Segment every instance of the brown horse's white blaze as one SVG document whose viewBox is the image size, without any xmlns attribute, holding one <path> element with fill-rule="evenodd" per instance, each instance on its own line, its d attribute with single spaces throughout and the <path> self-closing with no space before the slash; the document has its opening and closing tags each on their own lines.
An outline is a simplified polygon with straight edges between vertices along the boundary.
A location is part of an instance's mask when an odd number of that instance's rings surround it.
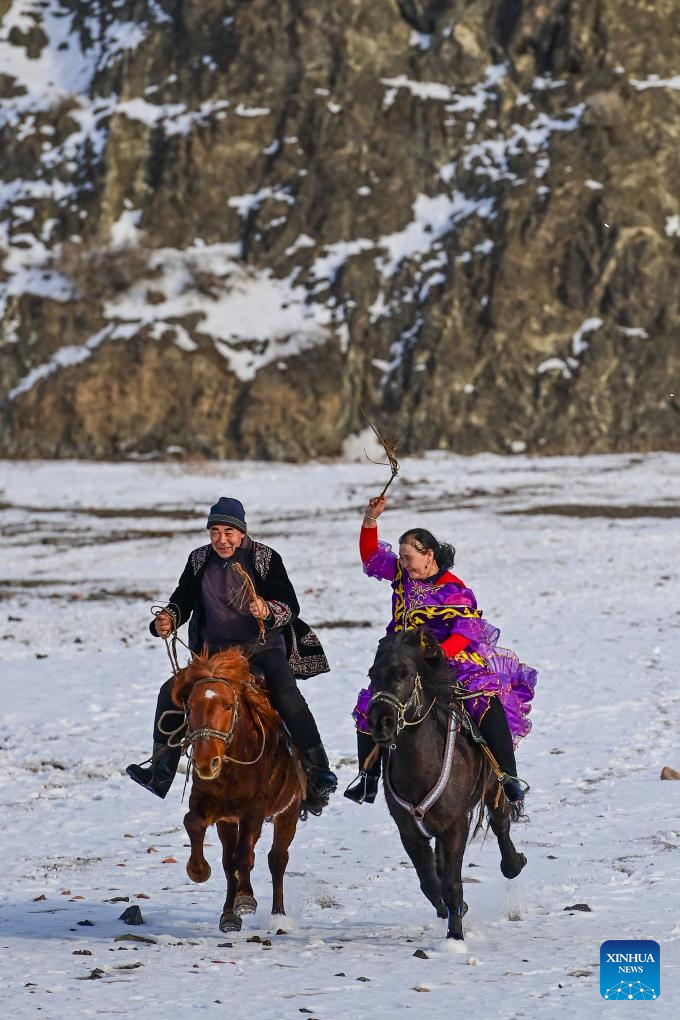
<svg viewBox="0 0 680 1020">
<path fill-rule="evenodd" d="M 189 732 L 198 734 L 192 745 L 192 762 L 195 773 L 204 781 L 213 781 L 219 776 L 224 755 L 235 724 L 233 690 L 230 698 L 227 687 L 222 693 L 218 689 L 218 684 L 204 681 L 193 689 L 187 701 L 187 711 Z"/>
<path fill-rule="evenodd" d="M 172 692 L 175 703 L 187 707 L 188 737 L 193 752 L 193 776 L 189 807 L 184 822 L 192 846 L 187 868 L 188 875 L 195 882 L 206 882 L 211 873 L 203 851 L 206 828 L 215 823 L 222 845 L 222 859 L 227 885 L 227 894 L 220 920 L 221 931 L 240 930 L 242 914 L 255 912 L 257 905 L 249 878 L 254 864 L 254 849 L 266 818 L 273 820 L 274 838 L 268 858 L 273 888 L 272 912 L 284 914 L 283 879 L 288 860 L 288 848 L 295 834 L 303 793 L 295 757 L 290 752 L 281 721 L 269 702 L 266 691 L 252 680 L 247 659 L 237 647 L 210 657 L 196 659 L 178 675 Z"/>
</svg>

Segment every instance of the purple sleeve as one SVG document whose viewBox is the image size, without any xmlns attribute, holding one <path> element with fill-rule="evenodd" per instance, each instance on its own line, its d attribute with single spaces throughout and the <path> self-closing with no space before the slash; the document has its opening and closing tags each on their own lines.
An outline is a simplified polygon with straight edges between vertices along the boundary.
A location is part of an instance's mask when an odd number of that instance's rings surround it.
<svg viewBox="0 0 680 1020">
<path fill-rule="evenodd" d="M 394 579 L 397 561 L 397 557 L 390 544 L 379 541 L 377 551 L 363 564 L 363 570 L 368 576 L 380 579 L 391 581 Z"/>
</svg>

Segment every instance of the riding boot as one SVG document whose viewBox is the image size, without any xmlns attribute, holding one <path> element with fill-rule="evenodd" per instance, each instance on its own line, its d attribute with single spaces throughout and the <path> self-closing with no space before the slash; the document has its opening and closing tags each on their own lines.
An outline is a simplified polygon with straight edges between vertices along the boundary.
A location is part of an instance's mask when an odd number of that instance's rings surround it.
<svg viewBox="0 0 680 1020">
<path fill-rule="evenodd" d="M 377 796 L 381 771 L 381 757 L 380 753 L 367 771 L 364 766 L 367 758 L 375 746 L 373 739 L 369 735 L 357 730 L 357 742 L 359 769 L 359 774 L 349 785 L 344 792 L 345 797 L 358 804 L 374 802 Z"/>
<path fill-rule="evenodd" d="M 161 798 L 165 798 L 172 784 L 181 756 L 181 748 L 177 746 L 168 747 L 168 733 L 182 720 L 183 714 L 172 701 L 172 691 L 175 677 L 171 677 L 160 688 L 155 712 L 153 738 L 153 753 L 148 766 L 132 764 L 127 767 L 126 772 L 133 780 Z M 161 727 L 162 720 L 166 725 Z M 172 725 L 167 721 L 172 719 Z"/>
<path fill-rule="evenodd" d="M 151 763 L 148 767 L 136 764 L 132 764 L 127 767 L 126 772 L 133 780 L 162 799 L 167 795 L 175 777 L 181 753 L 180 747 L 170 747 L 165 743 L 154 742 Z"/>
<path fill-rule="evenodd" d="M 257 653 L 250 661 L 263 671 L 271 702 L 281 717 L 295 746 L 301 754 L 308 776 L 308 796 L 303 804 L 306 810 L 318 815 L 327 804 L 329 795 L 337 788 L 337 777 L 331 770 L 314 717 L 296 683 L 294 676 L 283 649 L 271 648 Z"/>
<path fill-rule="evenodd" d="M 303 756 L 310 765 L 309 774 L 310 783 L 315 793 L 323 798 L 327 798 L 329 794 L 335 791 L 337 787 L 337 777 L 330 767 L 327 755 L 322 743 L 320 742 L 311 747 L 300 749 Z"/>
<path fill-rule="evenodd" d="M 496 697 L 490 697 L 489 706 L 478 727 L 500 767 L 502 772 L 498 779 L 508 800 L 512 803 L 518 803 L 523 801 L 525 793 L 525 785 L 517 777 L 517 769 L 511 733 L 503 707 Z"/>
</svg>

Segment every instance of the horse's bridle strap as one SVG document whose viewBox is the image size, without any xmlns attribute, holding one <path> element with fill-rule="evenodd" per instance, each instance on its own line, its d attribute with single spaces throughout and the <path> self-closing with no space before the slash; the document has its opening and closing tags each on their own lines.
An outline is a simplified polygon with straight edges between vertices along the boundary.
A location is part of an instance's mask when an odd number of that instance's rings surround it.
<svg viewBox="0 0 680 1020">
<path fill-rule="evenodd" d="M 394 789 L 390 775 L 391 749 L 385 764 L 384 776 L 387 789 L 398 805 L 408 812 L 413 818 L 416 825 L 422 834 L 428 839 L 433 837 L 425 825 L 425 815 L 441 796 L 448 783 L 452 770 L 456 738 L 459 727 L 458 718 L 451 713 L 448 720 L 446 741 L 441 771 L 438 780 L 428 794 L 416 805 L 412 804 L 399 796 Z"/>
<path fill-rule="evenodd" d="M 254 765 L 262 758 L 266 745 L 266 733 L 260 716 L 255 713 L 255 718 L 260 730 L 262 741 L 261 748 L 256 758 L 248 761 L 239 760 L 230 756 L 226 753 L 233 736 L 238 714 L 239 701 L 235 699 L 231 725 L 228 731 L 222 731 L 209 727 L 202 727 L 196 730 L 188 732 L 184 741 L 185 748 L 192 747 L 196 740 L 211 737 L 219 739 L 225 744 L 225 752 L 222 757 L 222 761 L 242 765 Z M 195 682 L 193 687 L 206 683 L 221 683 L 234 690 L 233 683 L 221 677 L 205 677 Z"/>
<path fill-rule="evenodd" d="M 396 696 L 387 691 L 380 691 L 372 697 L 369 703 L 368 710 L 375 704 L 382 702 L 386 703 L 397 710 L 397 735 L 406 726 L 419 725 L 434 705 L 434 700 L 425 714 L 421 718 L 422 706 L 422 685 L 420 673 L 415 674 L 413 690 L 407 701 L 402 703 Z M 410 722 L 405 717 L 407 711 L 414 706 L 416 710 L 416 718 Z"/>
<path fill-rule="evenodd" d="M 238 716 L 238 702 L 235 700 L 231 723 L 229 730 L 225 731 L 218 730 L 210 727 L 202 727 L 187 733 L 185 740 L 187 746 L 193 746 L 196 740 L 204 738 L 215 738 L 220 740 L 228 747 L 232 739 Z M 221 677 L 205 677 L 196 681 L 192 688 L 192 692 L 197 686 L 209 683 L 220 683 L 234 690 L 233 684 Z"/>
</svg>

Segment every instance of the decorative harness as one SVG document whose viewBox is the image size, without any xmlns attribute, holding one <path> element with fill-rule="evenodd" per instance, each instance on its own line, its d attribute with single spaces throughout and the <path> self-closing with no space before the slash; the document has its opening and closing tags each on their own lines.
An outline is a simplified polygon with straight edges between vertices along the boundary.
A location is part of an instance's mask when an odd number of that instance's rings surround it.
<svg viewBox="0 0 680 1020">
<path fill-rule="evenodd" d="M 177 736 L 184 729 L 188 727 L 188 717 L 185 710 L 185 719 L 183 724 L 171 733 L 168 742 L 168 746 L 179 746 L 191 761 L 191 752 L 196 741 L 206 738 L 217 738 L 225 744 L 225 753 L 222 757 L 222 762 L 229 762 L 241 765 L 252 765 L 258 762 L 263 756 L 266 744 L 266 734 L 260 716 L 253 712 L 254 717 L 259 727 L 262 739 L 262 746 L 257 757 L 249 761 L 243 761 L 230 756 L 226 752 L 232 740 L 239 714 L 239 703 L 235 697 L 231 723 L 228 730 L 220 730 L 209 727 L 201 727 L 187 732 L 183 739 L 171 743 L 173 737 Z M 235 692 L 233 684 L 223 678 L 214 676 L 200 679 L 194 683 L 192 690 L 200 685 L 208 683 L 221 683 L 228 687 L 231 691 Z M 165 715 L 174 712 L 165 712 L 159 721 L 159 731 L 166 732 L 161 728 L 161 723 Z"/>
<path fill-rule="evenodd" d="M 391 753 L 396 749 L 396 742 L 390 745 L 384 771 L 385 782 L 390 794 L 397 804 L 410 814 L 421 833 L 429 840 L 433 837 L 424 824 L 424 817 L 441 796 L 449 781 L 452 769 L 456 738 L 460 728 L 460 718 L 456 710 L 449 710 L 446 742 L 441 770 L 438 780 L 428 794 L 416 806 L 399 796 L 394 789 L 390 776 Z M 421 725 L 436 703 L 434 697 L 428 709 L 422 714 L 423 705 L 422 698 L 423 688 L 420 674 L 416 673 L 413 690 L 408 700 L 402 703 L 393 694 L 383 690 L 373 696 L 369 704 L 369 709 L 377 703 L 384 702 L 397 710 L 396 738 L 406 726 Z M 410 721 L 406 719 L 406 712 L 414 708 L 416 718 Z"/>
</svg>

